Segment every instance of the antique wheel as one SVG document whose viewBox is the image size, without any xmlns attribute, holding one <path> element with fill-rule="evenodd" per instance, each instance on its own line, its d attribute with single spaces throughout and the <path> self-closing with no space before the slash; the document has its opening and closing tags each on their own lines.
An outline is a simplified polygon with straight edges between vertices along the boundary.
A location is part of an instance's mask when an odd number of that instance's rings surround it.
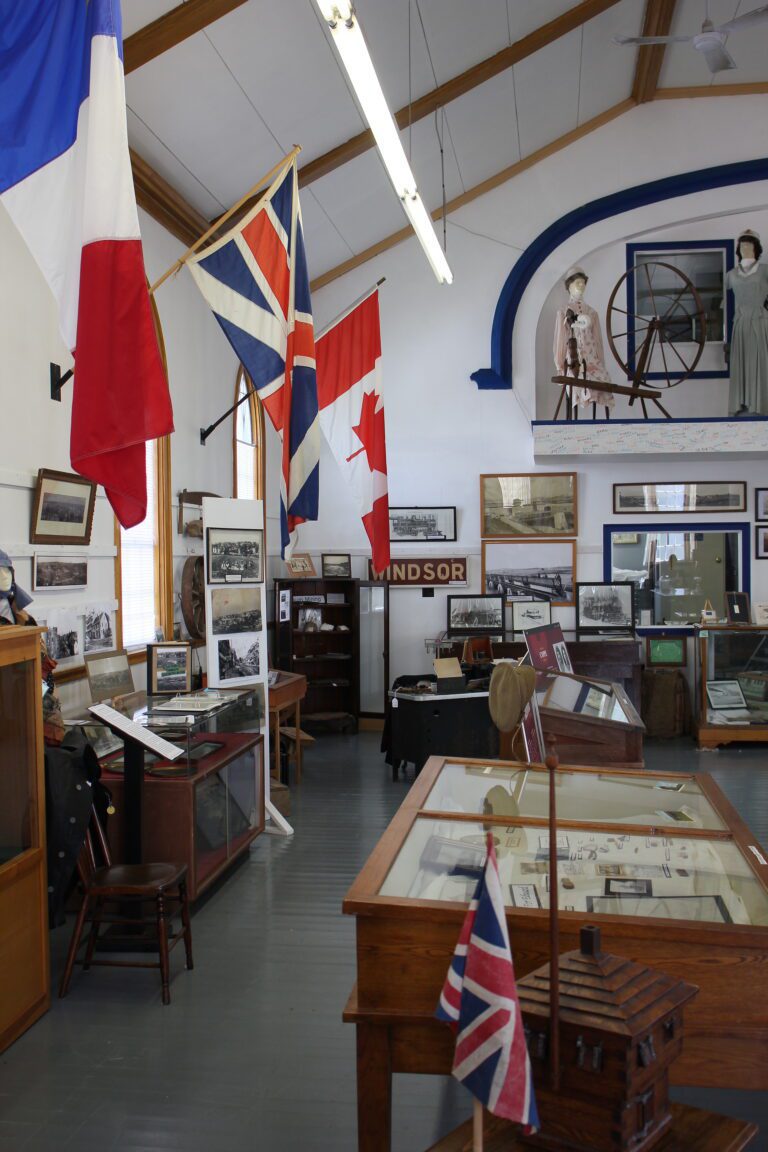
<svg viewBox="0 0 768 1152">
<path fill-rule="evenodd" d="M 631 268 L 619 279 L 609 299 L 606 316 L 606 328 L 610 347 L 616 360 L 633 384 L 638 387 L 670 388 L 679 384 L 693 372 L 703 352 L 706 335 L 706 315 L 696 288 L 688 277 L 673 265 L 658 261 L 650 261 Z M 626 353 L 615 343 L 626 337 Z M 623 300 L 627 305 L 623 309 L 616 300 Z M 628 310 L 632 299 L 634 311 Z M 626 295 L 619 295 L 626 286 Z"/>
<path fill-rule="evenodd" d="M 189 635 L 193 639 L 205 639 L 205 603 L 204 560 L 202 556 L 193 556 L 186 559 L 182 572 L 181 591 L 181 606 L 182 616 Z"/>
</svg>

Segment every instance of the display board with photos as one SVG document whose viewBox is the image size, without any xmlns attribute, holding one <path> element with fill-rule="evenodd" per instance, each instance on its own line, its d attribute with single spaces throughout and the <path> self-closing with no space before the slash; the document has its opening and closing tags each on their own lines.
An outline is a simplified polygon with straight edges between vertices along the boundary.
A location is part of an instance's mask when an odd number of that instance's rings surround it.
<svg viewBox="0 0 768 1152">
<path fill-rule="evenodd" d="M 578 533 L 577 476 L 576 472 L 558 473 L 539 473 L 519 474 L 481 474 L 480 479 L 481 519 L 481 536 L 485 539 L 537 536 L 561 537 L 566 536 L 575 537 Z"/>
<path fill-rule="evenodd" d="M 508 605 L 517 600 L 546 600 L 553 606 L 568 606 L 573 604 L 576 579 L 576 542 L 572 540 L 555 540 L 539 539 L 534 541 L 526 540 L 506 540 L 482 541 L 482 584 L 485 594 L 502 594 Z"/>
</svg>

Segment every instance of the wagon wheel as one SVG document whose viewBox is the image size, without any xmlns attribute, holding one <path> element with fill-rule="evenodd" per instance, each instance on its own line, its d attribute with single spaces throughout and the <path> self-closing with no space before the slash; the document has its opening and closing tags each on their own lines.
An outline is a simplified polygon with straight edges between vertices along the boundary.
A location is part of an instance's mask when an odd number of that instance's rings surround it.
<svg viewBox="0 0 768 1152">
<path fill-rule="evenodd" d="M 181 606 L 182 616 L 189 635 L 193 639 L 205 639 L 205 604 L 204 561 L 202 556 L 193 556 L 186 559 L 183 567 L 181 585 Z"/>
<path fill-rule="evenodd" d="M 627 271 L 618 281 L 608 302 L 606 323 L 609 345 L 617 362 L 636 388 L 646 386 L 652 355 L 657 348 L 661 357 L 661 366 L 656 360 L 652 387 L 671 388 L 688 378 L 694 370 L 703 352 L 706 334 L 706 318 L 704 309 L 696 288 L 688 277 L 673 265 L 656 261 L 650 261 Z M 627 336 L 627 353 L 624 359 L 619 352 L 616 341 Z M 627 293 L 623 298 L 628 307 L 621 308 L 616 301 L 626 281 Z M 646 296 L 648 303 L 647 314 L 640 310 L 640 296 Z M 633 298 L 635 311 L 628 311 L 630 291 Z"/>
</svg>

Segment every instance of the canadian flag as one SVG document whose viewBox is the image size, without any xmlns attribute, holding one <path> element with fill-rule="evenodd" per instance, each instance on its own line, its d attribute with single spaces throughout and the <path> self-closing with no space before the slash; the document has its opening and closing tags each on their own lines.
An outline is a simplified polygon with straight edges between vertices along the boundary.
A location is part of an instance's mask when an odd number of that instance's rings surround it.
<svg viewBox="0 0 768 1152">
<path fill-rule="evenodd" d="M 373 567 L 377 573 L 383 572 L 390 562 L 388 499 L 384 409 L 381 379 L 381 345 L 379 319 L 378 290 L 368 296 L 333 324 L 316 342 L 317 385 L 320 426 L 333 453 L 355 496 L 371 546 Z"/>
</svg>

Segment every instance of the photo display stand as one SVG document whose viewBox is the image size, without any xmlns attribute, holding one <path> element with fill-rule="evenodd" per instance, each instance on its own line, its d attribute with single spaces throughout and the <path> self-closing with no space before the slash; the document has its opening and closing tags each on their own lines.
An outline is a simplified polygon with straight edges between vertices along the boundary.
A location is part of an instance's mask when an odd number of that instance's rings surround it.
<svg viewBox="0 0 768 1152">
<path fill-rule="evenodd" d="M 262 784 L 269 831 L 292 836 L 293 828 L 270 801 L 270 775 L 266 571 L 267 560 L 264 503 L 258 500 L 204 497 L 202 501 L 203 531 L 205 550 L 205 588 L 208 685 L 215 688 L 234 689 L 260 685 L 264 703 L 260 730 L 263 740 Z"/>
</svg>

